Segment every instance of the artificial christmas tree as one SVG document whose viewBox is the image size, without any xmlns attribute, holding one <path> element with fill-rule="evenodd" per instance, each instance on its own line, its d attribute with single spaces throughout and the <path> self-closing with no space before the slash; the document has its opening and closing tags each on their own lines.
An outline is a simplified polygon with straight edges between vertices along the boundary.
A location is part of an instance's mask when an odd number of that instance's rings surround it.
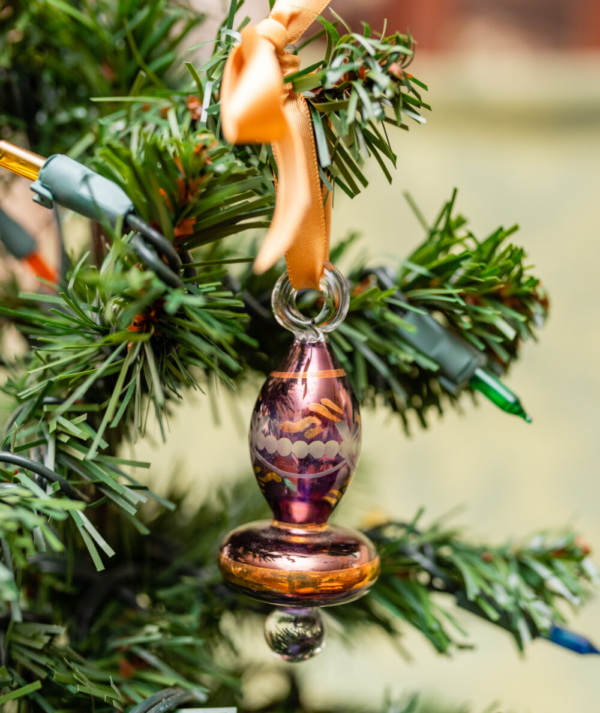
<svg viewBox="0 0 600 713">
<path fill-rule="evenodd" d="M 276 35 L 295 16 L 286 2 L 277 2 L 268 24 L 250 29 L 240 2 L 231 4 L 206 65 L 197 67 L 175 54 L 180 38 L 202 20 L 190 11 L 159 0 L 84 2 L 9 4 L 1 84 L 4 135 L 0 164 L 15 169 L 16 143 L 44 156 L 28 174 L 41 201 L 66 206 L 96 219 L 93 253 L 73 254 L 56 284 L 43 280 L 38 293 L 22 293 L 9 281 L 4 287 L 0 315 L 23 334 L 30 349 L 22 359 L 3 355 L 6 377 L 3 389 L 12 406 L 3 437 L 1 500 L 3 636 L 0 701 L 20 711 L 128 710 L 142 713 L 239 704 L 241 670 L 221 655 L 224 647 L 236 647 L 219 625 L 224 613 L 266 615 L 270 608 L 229 590 L 217 568 L 217 551 L 228 530 L 265 514 L 258 490 L 242 485 L 187 520 L 172 512 L 177 508 L 130 475 L 129 467 L 148 465 L 122 457 L 122 443 L 142 438 L 151 417 L 167 439 L 166 419 L 190 388 L 203 389 L 215 379 L 237 390 L 248 374 L 276 372 L 290 341 L 269 310 L 271 295 L 284 268 L 272 263 L 286 251 L 293 288 L 314 287 L 328 250 L 327 213 L 336 190 L 354 196 L 367 186 L 362 164 L 372 156 L 390 181 L 395 160 L 385 127 L 407 128 L 406 120 L 421 121 L 423 84 L 406 71 L 415 51 L 411 37 L 395 33 L 383 37 L 365 25 L 363 34 L 352 33 L 336 15 L 317 16 L 327 2 L 300 3 L 322 27 L 309 38 L 325 40 L 322 61 L 300 70 L 298 51 Z M 427 230 L 426 240 L 392 273 L 360 264 L 348 276 L 348 316 L 331 334 L 330 347 L 362 405 L 393 410 L 407 426 L 411 410 L 425 426 L 430 408 L 440 412 L 482 385 L 472 378 L 478 368 L 490 376 L 485 388 L 510 411 L 510 398 L 497 382 L 547 315 L 548 302 L 538 281 L 524 266 L 524 251 L 506 241 L 514 231 L 501 229 L 478 241 L 455 211 L 455 194 Z M 474 546 L 440 524 L 423 529 L 417 518 L 379 525 L 365 533 L 376 547 L 382 575 L 365 597 L 330 611 L 342 626 L 371 625 L 396 636 L 402 620 L 419 629 L 441 653 L 460 643 L 460 634 L 437 594 L 511 632 L 520 648 L 539 635 L 583 653 L 587 647 L 562 628 L 561 602 L 580 605 L 597 579 L 587 546 L 571 532 L 534 539 L 517 547 Z M 280 510 L 290 514 L 300 478 L 281 463 L 256 477 Z M 312 411 L 314 458 L 321 459 L 332 437 L 317 416 L 338 406 L 327 392 Z M 259 250 L 237 235 L 263 228 L 271 230 L 256 273 L 250 265 Z M 305 262 L 306 214 L 317 212 L 318 256 Z M 327 307 L 327 299 L 311 291 L 296 296 L 310 320 Z M 319 198 L 298 162 L 312 146 Z M 32 74 L 42 83 L 27 94 L 27 112 L 4 97 L 29 87 Z M 463 373 L 448 363 L 449 342 L 474 366 Z M 66 149 L 111 184 L 60 157 L 44 158 Z M 58 121 L 57 95 L 84 108 Z M 319 496 L 330 513 L 343 493 L 330 487 Z M 163 513 L 146 525 L 143 505 L 154 497 Z M 293 685 L 289 699 L 268 710 L 302 710 Z M 266 437 L 260 409 L 251 433 L 257 447 Z M 420 341 L 431 318 L 441 327 L 438 337 Z M 268 631 L 271 643 L 289 622 L 277 617 Z M 329 260 L 337 264 L 351 240 L 333 246 Z M 258 133 L 243 133 L 248 112 Z M 301 125 L 291 125 L 288 113 L 301 112 Z M 301 186 L 297 202 L 290 195 L 290 185 Z M 267 121 L 282 104 L 274 128 Z M 288 477 L 282 496 L 277 478 Z M 123 205 L 105 195 L 126 196 Z M 64 166 L 59 180 L 49 171 Z"/>
</svg>

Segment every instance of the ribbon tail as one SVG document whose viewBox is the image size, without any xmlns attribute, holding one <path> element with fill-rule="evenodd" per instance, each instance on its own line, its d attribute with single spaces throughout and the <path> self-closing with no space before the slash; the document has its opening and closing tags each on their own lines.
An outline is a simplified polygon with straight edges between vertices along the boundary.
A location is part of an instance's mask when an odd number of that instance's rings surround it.
<svg viewBox="0 0 600 713">
<path fill-rule="evenodd" d="M 322 187 L 322 198 L 324 210 L 327 246 L 326 260 L 329 260 L 329 250 L 331 229 L 332 207 L 332 202 L 333 192 L 329 190 L 324 184 Z"/>
<path fill-rule="evenodd" d="M 320 289 L 320 283 L 324 270 L 324 263 L 329 257 L 329 221 L 330 195 L 325 206 L 311 116 L 306 100 L 301 95 L 287 100 L 284 110 L 301 140 L 307 165 L 310 191 L 310 204 L 301 225 L 301 239 L 295 241 L 286 253 L 286 261 L 289 278 L 294 289 Z"/>
<path fill-rule="evenodd" d="M 273 151 L 278 168 L 277 191 L 277 199 L 274 213 L 270 228 L 262 244 L 254 264 L 254 272 L 261 274 L 273 266 L 293 245 L 303 225 L 305 217 L 310 208 L 311 196 L 304 144 L 298 133 L 290 123 L 286 109 L 287 100 L 284 105 L 284 114 L 286 118 L 286 130 L 282 138 L 272 144 Z"/>
</svg>

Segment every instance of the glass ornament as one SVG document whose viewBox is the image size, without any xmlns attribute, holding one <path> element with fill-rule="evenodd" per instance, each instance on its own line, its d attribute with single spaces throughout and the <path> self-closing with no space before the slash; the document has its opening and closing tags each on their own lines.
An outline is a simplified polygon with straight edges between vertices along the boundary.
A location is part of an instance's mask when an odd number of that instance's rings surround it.
<svg viewBox="0 0 600 713">
<path fill-rule="evenodd" d="M 314 633 L 323 626 L 314 607 L 346 603 L 362 596 L 376 581 L 379 571 L 379 558 L 373 545 L 365 535 L 327 522 L 349 486 L 360 455 L 361 423 L 358 403 L 347 376 L 327 344 L 326 334 L 342 322 L 348 310 L 349 296 L 346 282 L 338 270 L 327 262 L 321 286 L 325 304 L 318 318 L 308 320 L 295 306 L 296 293 L 290 285 L 287 273 L 281 277 L 273 292 L 273 309 L 278 322 L 295 334 L 295 340 L 281 365 L 267 378 L 254 408 L 249 435 L 250 454 L 256 480 L 273 513 L 273 520 L 247 524 L 228 534 L 220 548 L 219 565 L 224 577 L 231 586 L 250 597 L 286 608 L 269 616 L 266 631 L 267 641 L 276 654 L 290 661 L 301 661 L 319 652 L 323 641 Z"/>
</svg>

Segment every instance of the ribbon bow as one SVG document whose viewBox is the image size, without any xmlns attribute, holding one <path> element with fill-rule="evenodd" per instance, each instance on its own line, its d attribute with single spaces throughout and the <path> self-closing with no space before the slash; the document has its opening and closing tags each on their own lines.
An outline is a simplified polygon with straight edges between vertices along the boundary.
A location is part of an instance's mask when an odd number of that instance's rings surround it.
<svg viewBox="0 0 600 713">
<path fill-rule="evenodd" d="M 254 27 L 247 27 L 242 32 L 242 41 L 229 55 L 224 71 L 221 96 L 221 119 L 225 138 L 232 143 L 271 143 L 278 169 L 276 206 L 270 228 L 256 259 L 254 270 L 260 274 L 273 266 L 284 253 L 291 284 L 296 289 L 311 288 L 318 289 L 323 272 L 324 261 L 328 259 L 330 199 L 326 201 L 321 183 L 310 111 L 304 98 L 293 93 L 292 86 L 283 82 L 283 77 L 298 71 L 301 58 L 286 52 L 286 45 L 295 43 L 331 0 L 276 0 L 269 17 Z"/>
</svg>

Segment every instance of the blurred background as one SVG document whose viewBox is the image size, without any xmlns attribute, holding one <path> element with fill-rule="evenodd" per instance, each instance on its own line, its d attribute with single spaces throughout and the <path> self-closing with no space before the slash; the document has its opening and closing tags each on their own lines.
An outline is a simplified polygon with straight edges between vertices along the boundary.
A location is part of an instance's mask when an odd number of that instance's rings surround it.
<svg viewBox="0 0 600 713">
<path fill-rule="evenodd" d="M 600 334 L 596 273 L 600 252 L 600 0 L 334 0 L 332 7 L 357 28 L 365 20 L 376 29 L 411 31 L 419 42 L 412 73 L 428 85 L 432 110 L 425 125 L 391 137 L 400 165 L 392 187 L 372 167 L 370 191 L 352 201 L 341 195 L 336 197 L 332 239 L 342 238 L 350 229 L 365 233 L 361 248 L 373 255 L 405 256 L 423 236 L 401 193 L 408 189 L 426 216 L 432 219 L 455 186 L 459 188 L 458 208 L 470 218 L 472 231 L 483 238 L 502 224 L 522 226 L 515 239 L 526 249 L 552 300 L 551 318 L 538 344 L 524 345 L 521 360 L 508 380 L 534 418 L 532 426 L 505 415 L 488 403 L 466 404 L 463 415 L 448 414 L 424 433 L 415 423 L 411 439 L 404 436 L 399 422 L 381 413 L 364 415 L 363 461 L 336 521 L 353 525 L 385 514 L 408 520 L 421 505 L 430 519 L 464 505 L 454 519 L 474 536 L 499 541 L 548 526 L 576 525 L 596 550 L 600 550 L 600 409 Z M 356 638 L 350 648 L 333 637 L 319 658 L 302 666 L 302 676 L 307 683 L 307 703 L 318 707 L 350 701 L 371 706 L 388 696 L 415 691 L 446 702 L 469 703 L 476 712 L 499 700 L 506 711 L 598 711 L 599 657 L 581 657 L 537 640 L 522 659 L 508 637 L 464 613 L 459 615 L 477 649 L 442 659 L 407 628 L 404 644 L 412 659 L 407 660 L 382 637 Z M 250 388 L 226 400 L 217 425 L 207 397 L 192 397 L 173 417 L 168 445 L 145 443 L 137 447 L 136 455 L 154 462 L 149 478 L 163 492 L 174 477 L 191 506 L 222 482 L 245 476 L 253 489 L 245 433 L 257 390 Z M 16 183 L 3 199 L 31 230 L 49 215 L 29 202 L 29 191 Z M 283 683 L 275 664 L 271 674 L 246 687 L 247 702 L 259 705 L 279 693 Z M 600 602 L 590 604 L 571 627 L 600 644 Z M 257 631 L 238 632 L 248 657 L 272 665 L 271 656 Z M 210 38 L 225 9 L 219 0 L 194 0 L 197 7 L 210 14 L 203 32 Z M 256 21 L 268 13 L 268 0 L 249 0 L 248 11 Z"/>
</svg>

